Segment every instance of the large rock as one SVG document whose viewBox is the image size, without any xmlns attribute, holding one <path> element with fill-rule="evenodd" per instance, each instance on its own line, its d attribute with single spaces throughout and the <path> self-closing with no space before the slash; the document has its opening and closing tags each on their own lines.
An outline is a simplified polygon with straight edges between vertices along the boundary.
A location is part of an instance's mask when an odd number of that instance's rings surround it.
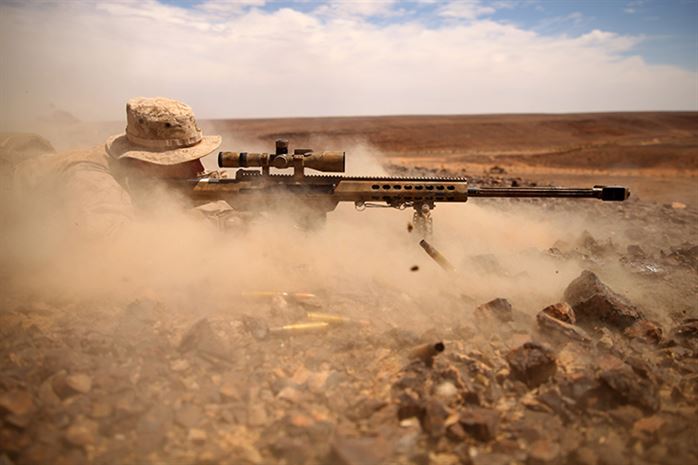
<svg viewBox="0 0 698 465">
<path fill-rule="evenodd" d="M 506 355 L 506 359 L 510 367 L 512 376 L 522 381 L 531 388 L 536 387 L 548 380 L 551 376 L 555 374 L 557 367 L 554 353 L 548 346 L 534 342 L 526 342 L 521 346 L 511 351 Z"/>
<path fill-rule="evenodd" d="M 565 291 L 564 298 L 572 307 L 579 323 L 589 323 L 600 322 L 619 329 L 624 329 L 642 318 L 640 312 L 624 297 L 616 293 L 603 283 L 593 272 L 585 270 L 579 277 L 572 281 Z"/>
</svg>

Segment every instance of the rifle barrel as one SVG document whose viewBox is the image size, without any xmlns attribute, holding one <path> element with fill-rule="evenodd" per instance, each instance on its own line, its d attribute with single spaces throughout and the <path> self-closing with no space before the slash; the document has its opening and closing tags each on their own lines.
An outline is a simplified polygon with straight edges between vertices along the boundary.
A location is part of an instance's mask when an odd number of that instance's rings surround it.
<svg viewBox="0 0 698 465">
<path fill-rule="evenodd" d="M 505 197 L 528 198 L 538 197 L 565 198 L 597 198 L 606 201 L 624 201 L 629 197 L 630 192 L 626 187 L 610 186 L 595 186 L 591 188 L 542 187 L 501 188 L 493 187 L 468 187 L 468 197 Z"/>
</svg>

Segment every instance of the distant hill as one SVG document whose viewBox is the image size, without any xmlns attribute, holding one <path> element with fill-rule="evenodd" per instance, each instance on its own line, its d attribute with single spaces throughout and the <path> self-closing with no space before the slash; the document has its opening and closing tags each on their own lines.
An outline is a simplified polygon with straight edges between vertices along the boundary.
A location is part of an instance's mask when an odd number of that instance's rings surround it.
<svg viewBox="0 0 698 465">
<path fill-rule="evenodd" d="M 641 167 L 672 166 L 698 170 L 698 112 L 637 112 L 632 113 L 537 114 L 515 115 L 396 116 L 372 117 L 284 118 L 277 119 L 217 120 L 206 122 L 207 131 L 222 133 L 229 150 L 243 150 L 247 147 L 236 145 L 256 141 L 256 145 L 272 151 L 274 139 L 289 138 L 292 147 L 308 146 L 319 149 L 342 149 L 365 143 L 390 157 L 438 157 L 452 161 L 475 162 L 494 159 L 552 166 L 586 166 L 598 164 L 608 167 Z"/>
</svg>

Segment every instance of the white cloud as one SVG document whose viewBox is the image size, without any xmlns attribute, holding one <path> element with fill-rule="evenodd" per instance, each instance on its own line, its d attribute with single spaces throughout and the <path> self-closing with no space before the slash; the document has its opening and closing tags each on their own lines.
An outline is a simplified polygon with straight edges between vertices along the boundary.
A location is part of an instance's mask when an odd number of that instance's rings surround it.
<svg viewBox="0 0 698 465">
<path fill-rule="evenodd" d="M 493 14 L 496 10 L 495 3 L 488 3 L 486 4 L 479 0 L 452 0 L 454 1 L 447 2 L 438 9 L 439 16 L 451 18 L 458 18 L 471 20 L 483 16 Z"/>
<path fill-rule="evenodd" d="M 343 18 L 364 17 L 379 17 L 390 16 L 396 14 L 394 8 L 398 0 L 330 0 L 315 9 L 314 14 L 319 16 L 323 16 Z"/>
<path fill-rule="evenodd" d="M 188 10 L 148 0 L 130 3 L 104 3 L 70 2 L 40 7 L 0 5 L 0 89 L 0 121 L 46 112 L 50 102 L 85 119 L 122 119 L 126 99 L 138 95 L 165 95 L 189 102 L 199 117 L 244 117 L 380 114 L 543 112 L 629 110 L 698 110 L 697 73 L 672 66 L 651 65 L 631 52 L 640 39 L 597 30 L 578 37 L 546 36 L 516 26 L 483 19 L 429 26 L 413 21 L 378 26 L 361 15 L 326 17 L 285 8 L 270 12 L 250 7 L 222 20 L 208 11 Z"/>
</svg>

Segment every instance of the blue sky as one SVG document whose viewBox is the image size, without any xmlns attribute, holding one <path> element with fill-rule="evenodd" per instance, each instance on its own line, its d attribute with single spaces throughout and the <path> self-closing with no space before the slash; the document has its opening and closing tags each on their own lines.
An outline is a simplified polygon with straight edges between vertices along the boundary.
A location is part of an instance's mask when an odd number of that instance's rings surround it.
<svg viewBox="0 0 698 465">
<path fill-rule="evenodd" d="M 643 40 L 634 51 L 640 54 L 650 63 L 675 65 L 694 70 L 698 69 L 698 0 L 588 0 L 582 1 L 560 0 L 495 0 L 479 4 L 494 10 L 481 16 L 500 22 L 512 23 L 520 27 L 545 35 L 564 35 L 575 36 L 584 34 L 596 29 L 627 35 L 641 36 Z M 369 18 L 375 24 L 399 23 L 409 21 L 419 21 L 431 26 L 437 26 L 443 23 L 457 21 L 469 21 L 465 19 L 444 18 L 438 14 L 438 9 L 446 3 L 442 1 L 424 2 L 396 2 L 390 6 L 395 15 L 377 15 Z M 267 11 L 289 8 L 304 12 L 310 12 L 323 2 L 313 0 L 301 1 L 267 1 L 255 7 Z M 164 3 L 186 8 L 194 8 L 205 1 L 163 0 Z M 339 0 L 343 3 L 393 3 L 388 1 L 380 2 L 345 1 Z"/>
</svg>

